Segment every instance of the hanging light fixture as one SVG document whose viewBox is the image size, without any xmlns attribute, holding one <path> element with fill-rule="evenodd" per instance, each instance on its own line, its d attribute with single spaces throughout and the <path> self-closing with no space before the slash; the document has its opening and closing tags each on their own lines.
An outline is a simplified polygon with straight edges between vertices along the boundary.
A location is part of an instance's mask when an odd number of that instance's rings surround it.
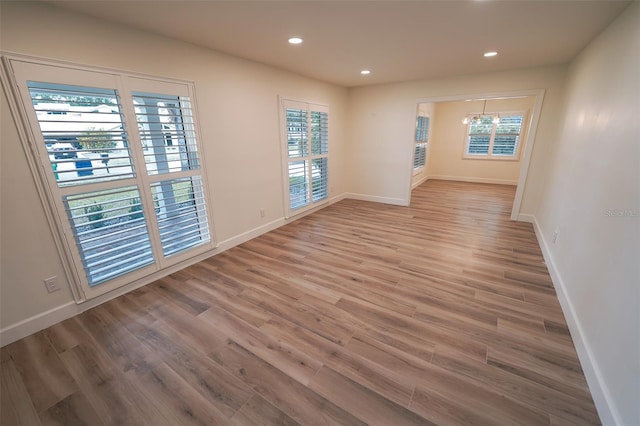
<svg viewBox="0 0 640 426">
<path fill-rule="evenodd" d="M 482 119 L 485 115 L 487 101 L 485 98 L 483 105 L 483 109 L 481 114 L 477 114 L 472 117 L 467 116 L 462 120 L 463 124 L 469 124 L 469 121 L 470 122 L 474 124 L 480 124 L 482 123 Z M 500 118 L 499 114 L 494 114 L 496 115 L 493 115 L 492 123 L 497 124 L 500 122 Z"/>
</svg>

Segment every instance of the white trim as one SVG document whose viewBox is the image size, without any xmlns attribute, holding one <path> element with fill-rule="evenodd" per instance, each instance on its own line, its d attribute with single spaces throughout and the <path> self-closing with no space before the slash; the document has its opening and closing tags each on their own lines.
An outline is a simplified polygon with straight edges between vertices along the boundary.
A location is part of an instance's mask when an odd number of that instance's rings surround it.
<svg viewBox="0 0 640 426">
<path fill-rule="evenodd" d="M 310 211 L 315 211 L 316 208 L 328 202 L 330 193 L 330 174 L 329 170 L 332 166 L 331 157 L 331 150 L 329 148 L 326 154 L 313 154 L 311 146 L 311 112 L 319 112 L 327 114 L 328 123 L 330 123 L 330 105 L 321 103 L 313 102 L 301 101 L 279 95 L 278 99 L 279 101 L 280 142 L 282 178 L 283 204 L 286 220 L 300 215 Z M 308 155 L 303 157 L 289 158 L 288 142 L 287 108 L 295 108 L 307 111 L 307 126 L 308 148 Z M 309 163 L 308 178 L 309 183 L 308 190 L 309 201 L 308 204 L 292 210 L 290 201 L 289 164 L 292 161 L 301 161 Z M 325 158 L 327 162 L 327 198 L 317 201 L 313 201 L 312 172 L 312 166 L 313 160 Z M 328 146 L 332 137 L 328 134 Z M 328 133 L 330 132 L 331 126 L 329 125 Z"/>
<path fill-rule="evenodd" d="M 71 254 L 67 248 L 64 235 L 61 231 L 61 221 L 57 214 L 57 209 L 51 202 L 46 180 L 40 172 L 40 164 L 37 160 L 37 154 L 33 150 L 34 144 L 30 126 L 26 120 L 26 113 L 23 104 L 19 100 L 18 86 L 15 79 L 10 62 L 11 57 L 0 50 L 0 58 L 2 62 L 0 69 L 0 79 L 18 135 L 31 174 L 50 230 L 57 250 L 59 254 L 67 282 L 71 283 L 70 288 L 74 298 L 77 301 L 85 300 L 85 295 L 82 289 L 74 284 L 76 280 L 75 269 Z"/>
<path fill-rule="evenodd" d="M 260 226 L 223 241 L 219 242 L 217 249 L 215 254 L 227 250 L 250 240 L 280 227 L 286 224 L 285 218 L 280 218 Z"/>
<path fill-rule="evenodd" d="M 150 74 L 118 68 L 113 68 L 104 66 L 87 64 L 86 63 L 63 60 L 47 56 L 32 55 L 0 49 L 0 55 L 12 60 L 16 60 L 35 63 L 39 64 L 44 63 L 72 69 L 96 72 L 101 72 L 109 74 L 127 74 L 128 76 L 146 79 L 157 80 L 161 82 L 187 83 L 196 84 L 193 80 L 179 78 L 167 77 L 160 75 Z"/>
<path fill-rule="evenodd" d="M 64 304 L 26 319 L 0 330 L 0 347 L 3 347 L 22 338 L 35 333 L 57 323 L 65 320 L 79 313 L 79 307 L 73 300 Z"/>
<path fill-rule="evenodd" d="M 325 202 L 321 204 L 312 207 L 303 211 L 293 216 L 285 218 L 284 219 L 285 224 L 291 223 L 306 216 L 321 210 L 327 207 L 346 198 L 346 194 L 341 194 L 343 195 L 336 196 L 329 199 Z"/>
<path fill-rule="evenodd" d="M 535 216 L 531 214 L 526 214 L 522 213 L 518 215 L 517 221 L 529 223 L 535 223 Z"/>
<path fill-rule="evenodd" d="M 408 206 L 410 201 L 403 199 L 399 198 L 385 197 L 363 194 L 350 193 L 346 193 L 344 198 L 359 200 L 363 201 L 367 201 L 379 203 L 396 205 L 403 206 Z"/>
<path fill-rule="evenodd" d="M 528 110 L 501 110 L 499 111 L 485 111 L 484 115 L 480 112 L 467 114 L 466 118 L 478 115 L 485 116 L 499 115 L 500 117 L 507 116 L 521 116 L 522 120 L 518 137 L 518 142 L 515 147 L 514 155 L 495 155 L 492 153 L 497 133 L 497 129 L 500 123 L 492 123 L 492 130 L 490 134 L 490 141 L 487 154 L 468 154 L 470 139 L 470 132 L 472 123 L 470 119 L 467 124 L 462 154 L 462 160 L 474 159 L 474 160 L 509 161 L 519 161 L 522 145 L 522 136 L 527 134 L 528 130 L 527 124 Z"/>
<path fill-rule="evenodd" d="M 217 248 L 193 257 L 154 273 L 102 295 L 78 304 L 72 301 L 4 328 L 0 330 L 0 347 L 4 346 L 25 337 L 72 317 L 85 311 L 157 280 L 205 259 L 220 253 L 279 227 L 285 224 L 284 219 L 278 219 L 229 239 L 221 242 Z"/>
<path fill-rule="evenodd" d="M 428 179 L 438 180 L 455 181 L 476 183 L 495 184 L 506 185 L 510 185 L 515 186 L 518 182 L 513 180 L 495 179 L 488 178 L 470 177 L 458 176 L 436 175 L 430 175 Z"/>
<path fill-rule="evenodd" d="M 412 182 L 412 190 L 416 188 L 426 181 L 431 177 L 429 176 L 425 174 L 425 175 L 421 177 L 417 180 L 414 182 Z"/>
<path fill-rule="evenodd" d="M 511 219 L 515 220 L 520 212 L 521 204 L 528 173 L 539 121 L 541 114 L 542 106 L 545 93 L 544 89 L 533 90 L 535 93 L 535 103 L 529 121 L 527 128 L 527 138 L 524 142 L 524 154 L 521 161 L 520 173 L 515 196 L 511 215 Z"/>
<path fill-rule="evenodd" d="M 203 260 L 216 255 L 243 243 L 282 226 L 344 199 L 345 194 L 330 198 L 329 202 L 301 214 L 291 219 L 280 218 L 223 241 L 214 249 L 185 260 L 102 295 L 96 297 L 80 304 L 71 301 L 47 311 L 26 319 L 0 330 L 0 347 L 4 346 L 25 337 L 79 314 L 85 311 L 171 274 Z"/>
<path fill-rule="evenodd" d="M 128 132 L 133 153 L 140 144 L 137 128 L 131 121 L 136 115 L 133 109 L 132 95 L 135 88 L 125 83 L 134 80 L 144 91 L 162 84 L 162 91 L 175 94 L 173 88 L 178 87 L 190 96 L 190 105 L 194 119 L 193 125 L 200 157 L 204 155 L 201 140 L 194 85 L 193 81 L 154 77 L 148 78 L 140 74 L 116 70 L 107 71 L 98 67 L 92 67 L 16 54 L 6 54 L 0 50 L 2 61 L 2 83 L 10 103 L 11 111 L 22 144 L 62 262 L 64 270 L 76 303 L 84 303 L 89 299 L 112 293 L 116 288 L 128 286 L 164 271 L 167 264 L 179 265 L 200 254 L 216 248 L 215 231 L 209 230 L 210 240 L 186 252 L 167 258 L 162 255 L 159 232 L 153 214 L 147 220 L 154 259 L 152 264 L 108 280 L 95 287 L 89 285 L 86 274 L 82 269 L 82 257 L 72 237 L 74 233 L 67 218 L 62 218 L 64 210 L 61 196 L 66 193 L 79 194 L 81 190 L 60 190 L 51 173 L 45 173 L 43 167 L 46 154 L 39 149 L 40 132 L 39 121 L 26 106 L 30 97 L 26 92 L 25 79 L 30 75 L 37 75 L 45 68 L 57 76 L 51 79 L 66 84 L 76 84 L 75 79 L 80 78 L 80 83 L 93 87 L 90 80 L 97 79 L 98 87 L 112 88 L 119 91 L 124 114 L 122 125 L 135 128 L 133 132 Z M 201 160 L 199 169 L 187 175 L 191 177 L 200 177 L 205 202 L 208 207 L 207 216 L 209 228 L 213 228 L 214 224 L 205 165 Z M 147 198 L 146 203 L 151 206 L 150 196 L 144 197 L 145 189 L 149 188 L 150 183 L 161 180 L 144 173 L 133 179 L 141 198 Z M 145 170 L 141 147 L 138 151 L 137 170 Z M 84 187 L 85 193 L 97 190 L 98 186 L 93 189 Z M 118 187 L 105 184 L 104 190 Z M 61 75 L 57 74 L 59 70 L 64 70 Z"/>
<path fill-rule="evenodd" d="M 603 425 L 624 425 L 614 403 L 613 399 L 604 381 L 603 376 L 585 336 L 581 322 L 567 293 L 565 284 L 555 264 L 547 243 L 543 236 L 544 235 L 535 216 L 532 215 L 534 230 L 553 284 L 570 332 L 582 369 L 601 421 Z"/>
</svg>

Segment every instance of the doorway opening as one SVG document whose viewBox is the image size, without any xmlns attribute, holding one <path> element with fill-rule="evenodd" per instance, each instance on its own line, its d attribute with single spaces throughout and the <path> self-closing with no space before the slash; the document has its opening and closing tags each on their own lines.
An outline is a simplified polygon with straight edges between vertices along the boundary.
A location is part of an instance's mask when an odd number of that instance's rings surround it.
<svg viewBox="0 0 640 426">
<path fill-rule="evenodd" d="M 411 161 L 408 196 L 410 202 L 411 190 L 429 179 L 435 179 L 512 185 L 516 185 L 511 216 L 511 220 L 519 220 L 520 210 L 544 95 L 544 89 L 505 92 L 454 95 L 442 97 L 419 98 L 416 103 L 416 128 L 413 153 Z"/>
</svg>

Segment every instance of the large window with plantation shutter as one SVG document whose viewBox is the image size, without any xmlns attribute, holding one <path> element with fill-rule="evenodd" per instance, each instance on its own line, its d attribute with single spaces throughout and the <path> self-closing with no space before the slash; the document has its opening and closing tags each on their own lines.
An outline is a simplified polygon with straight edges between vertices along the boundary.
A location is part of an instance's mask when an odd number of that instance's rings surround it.
<svg viewBox="0 0 640 426">
<path fill-rule="evenodd" d="M 478 116 L 468 119 L 467 138 L 465 146 L 464 158 L 469 158 L 503 160 L 517 160 L 519 155 L 519 150 L 525 115 L 524 113 L 503 113 L 496 115 L 490 115 Z"/>
<path fill-rule="evenodd" d="M 328 200 L 329 196 L 329 170 L 328 166 L 329 156 L 329 110 L 327 106 L 282 99 L 282 111 L 284 134 L 284 175 L 287 217 L 292 216 L 315 206 Z"/>
<path fill-rule="evenodd" d="M 192 83 L 153 79 L 121 73 L 69 68 L 49 63 L 12 59 L 4 62 L 15 81 L 16 99 L 22 107 L 28 146 L 40 168 L 65 254 L 79 300 L 88 299 L 168 267 L 213 247 L 201 151 L 199 144 Z"/>
</svg>

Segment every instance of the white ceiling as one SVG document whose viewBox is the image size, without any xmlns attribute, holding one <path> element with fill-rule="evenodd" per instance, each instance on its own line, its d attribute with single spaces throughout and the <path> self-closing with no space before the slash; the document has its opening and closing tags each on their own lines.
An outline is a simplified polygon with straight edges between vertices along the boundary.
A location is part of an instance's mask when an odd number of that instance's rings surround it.
<svg viewBox="0 0 640 426">
<path fill-rule="evenodd" d="M 588 1 L 534 1 L 526 0 L 504 1 L 254 1 L 152 1 L 52 1 L 54 5 L 96 17 L 153 32 L 346 87 L 532 67 L 569 62 L 631 2 L 612 0 Z M 301 36 L 305 41 L 301 46 L 291 46 L 286 42 L 290 36 Z M 483 52 L 496 49 L 500 55 L 489 59 L 482 57 Z M 362 77 L 359 72 L 363 68 L 371 69 L 372 75 Z"/>
</svg>

